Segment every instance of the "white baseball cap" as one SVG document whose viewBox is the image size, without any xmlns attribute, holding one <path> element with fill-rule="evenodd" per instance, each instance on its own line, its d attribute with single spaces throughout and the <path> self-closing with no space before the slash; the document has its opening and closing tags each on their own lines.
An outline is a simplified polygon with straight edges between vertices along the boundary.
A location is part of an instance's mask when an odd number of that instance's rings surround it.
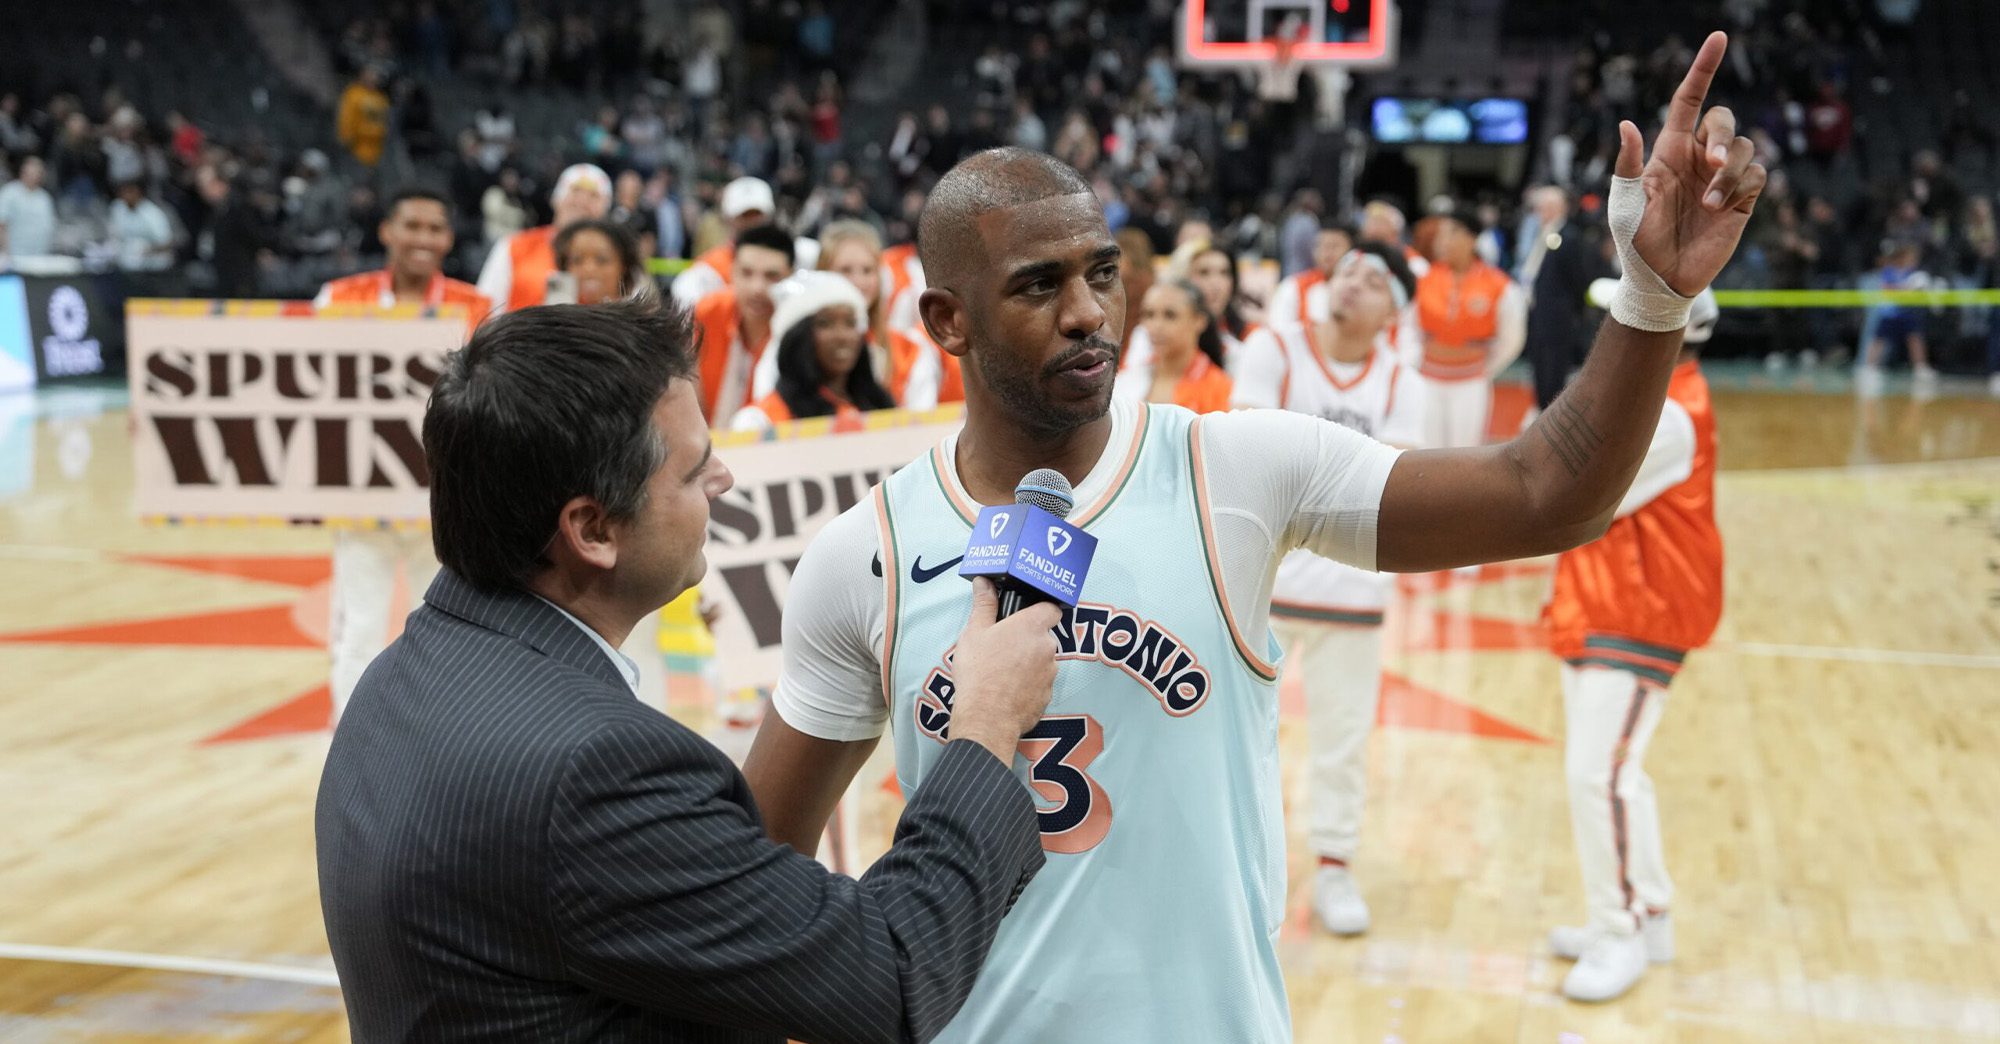
<svg viewBox="0 0 2000 1044">
<path fill-rule="evenodd" d="M 724 218 L 732 219 L 753 211 L 769 215 L 776 211 L 774 195 L 770 186 L 760 178 L 744 177 L 728 183 L 723 190 L 720 203 Z"/>
<path fill-rule="evenodd" d="M 573 189 L 587 187 L 608 198 L 612 195 L 612 182 L 604 170 L 594 164 L 580 163 L 568 167 L 561 172 L 551 194 L 551 202 L 559 202 Z"/>
</svg>

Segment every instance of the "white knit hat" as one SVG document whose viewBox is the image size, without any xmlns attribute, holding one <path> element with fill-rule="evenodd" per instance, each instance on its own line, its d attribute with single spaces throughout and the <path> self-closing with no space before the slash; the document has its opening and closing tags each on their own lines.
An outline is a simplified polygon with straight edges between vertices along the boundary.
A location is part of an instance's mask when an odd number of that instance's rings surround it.
<svg viewBox="0 0 2000 1044">
<path fill-rule="evenodd" d="M 773 286 L 771 295 L 774 305 L 770 344 L 779 345 L 788 331 L 801 322 L 806 321 L 825 308 L 843 304 L 852 309 L 859 324 L 865 328 L 869 321 L 869 307 L 861 292 L 844 277 L 828 272 L 808 270 L 798 272 Z"/>
<path fill-rule="evenodd" d="M 590 188 L 608 200 L 613 193 L 611 180 L 602 168 L 590 163 L 579 163 L 566 168 L 559 175 L 550 197 L 552 202 L 560 202 L 571 190 L 581 187 Z"/>
</svg>

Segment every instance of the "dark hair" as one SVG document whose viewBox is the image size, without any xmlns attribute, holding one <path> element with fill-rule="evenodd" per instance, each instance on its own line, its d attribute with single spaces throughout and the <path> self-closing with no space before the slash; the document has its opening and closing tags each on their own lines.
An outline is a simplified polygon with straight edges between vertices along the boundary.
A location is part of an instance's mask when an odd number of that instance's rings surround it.
<svg viewBox="0 0 2000 1044">
<path fill-rule="evenodd" d="M 1331 218 L 1322 221 L 1319 232 L 1337 232 L 1346 237 L 1351 243 L 1358 241 L 1359 237 L 1357 229 L 1354 225 Z"/>
<path fill-rule="evenodd" d="M 824 378 L 818 363 L 815 329 L 816 314 L 793 324 L 777 345 L 778 377 L 775 389 L 795 418 L 830 415 L 836 408 L 821 394 Z M 874 373 L 867 342 L 864 337 L 859 357 L 847 377 L 844 391 L 849 401 L 860 410 L 888 409 L 896 406 L 894 399 L 880 384 Z"/>
<path fill-rule="evenodd" d="M 648 479 L 668 455 L 651 421 L 654 409 L 672 381 L 696 377 L 692 327 L 687 311 L 670 303 L 643 299 L 590 306 L 552 305 L 514 311 L 483 325 L 464 348 L 449 355 L 429 399 L 422 434 L 429 474 L 433 542 L 438 561 L 474 586 L 491 591 L 524 588 L 545 566 L 561 507 L 579 494 L 597 500 L 613 518 L 629 518 L 642 506 Z"/>
<path fill-rule="evenodd" d="M 1227 334 L 1240 340 L 1248 332 L 1248 322 L 1242 317 L 1238 301 L 1240 283 L 1238 259 L 1233 251 L 1217 243 L 1212 243 L 1188 257 L 1190 269 L 1195 260 L 1208 253 L 1220 253 L 1227 261 L 1227 269 L 1230 281 L 1230 292 L 1222 314 L 1216 317 Z"/>
<path fill-rule="evenodd" d="M 797 266 L 794 239 L 775 224 L 766 223 L 751 227 L 738 234 L 736 238 L 736 247 L 754 246 L 772 250 L 784 254 L 788 265 Z"/>
<path fill-rule="evenodd" d="M 391 195 L 382 210 L 385 219 L 393 217 L 401 204 L 407 201 L 419 200 L 435 202 L 444 209 L 448 224 L 452 218 L 452 206 L 449 199 L 442 191 L 426 186 L 405 186 Z"/>
<path fill-rule="evenodd" d="M 1405 300 L 1414 300 L 1417 281 L 1401 251 L 1375 242 L 1358 242 L 1354 247 L 1354 251 L 1368 254 L 1385 262 L 1393 277 L 1403 288 Z"/>
<path fill-rule="evenodd" d="M 552 244 L 557 270 L 568 271 L 568 251 L 577 235 L 584 232 L 595 232 L 606 237 L 620 261 L 622 272 L 618 292 L 621 297 L 630 296 L 647 275 L 637 239 L 628 228 L 620 224 L 600 219 L 577 221 L 558 232 Z"/>
<path fill-rule="evenodd" d="M 1193 310 L 1207 321 L 1205 326 L 1197 338 L 1197 347 L 1217 366 L 1223 366 L 1226 351 L 1217 317 L 1209 310 L 1199 287 L 1186 279 L 1165 280 L 1165 284 L 1180 290 L 1188 299 Z"/>
</svg>

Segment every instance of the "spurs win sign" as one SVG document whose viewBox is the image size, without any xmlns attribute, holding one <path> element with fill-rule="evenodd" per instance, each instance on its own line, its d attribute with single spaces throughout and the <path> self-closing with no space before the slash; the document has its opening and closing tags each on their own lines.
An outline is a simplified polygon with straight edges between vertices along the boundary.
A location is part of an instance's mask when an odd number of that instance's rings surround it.
<svg viewBox="0 0 2000 1044">
<path fill-rule="evenodd" d="M 733 433 L 716 437 L 716 451 L 735 475 L 735 487 L 713 505 L 706 553 L 709 565 L 703 596 L 723 607 L 714 629 L 722 685 L 727 689 L 774 684 L 780 671 L 781 614 L 791 574 L 814 535 L 842 511 L 868 498 L 876 484 L 960 427 L 963 409 L 955 406 L 928 413 L 877 411 L 866 414 L 863 430 L 835 433 L 828 419 L 820 418 L 780 425 L 774 439 Z"/>
<path fill-rule="evenodd" d="M 128 368 L 135 441 L 136 507 L 140 516 L 187 520 L 410 523 L 428 520 L 428 475 L 420 438 L 423 407 L 446 355 L 466 337 L 464 316 L 413 308 L 371 312 L 320 312 L 296 303 L 134 300 L 127 305 Z"/>
</svg>

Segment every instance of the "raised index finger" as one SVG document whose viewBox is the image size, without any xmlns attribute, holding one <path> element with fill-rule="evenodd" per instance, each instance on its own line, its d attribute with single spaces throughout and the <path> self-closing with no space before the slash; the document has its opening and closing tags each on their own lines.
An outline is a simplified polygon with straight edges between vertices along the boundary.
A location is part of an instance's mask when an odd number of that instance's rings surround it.
<svg viewBox="0 0 2000 1044">
<path fill-rule="evenodd" d="M 1724 32 L 1715 31 L 1705 39 L 1688 72 L 1674 94 L 1665 119 L 1663 131 L 1692 134 L 1696 127 L 1706 95 L 1726 51 L 1727 37 Z"/>
</svg>

